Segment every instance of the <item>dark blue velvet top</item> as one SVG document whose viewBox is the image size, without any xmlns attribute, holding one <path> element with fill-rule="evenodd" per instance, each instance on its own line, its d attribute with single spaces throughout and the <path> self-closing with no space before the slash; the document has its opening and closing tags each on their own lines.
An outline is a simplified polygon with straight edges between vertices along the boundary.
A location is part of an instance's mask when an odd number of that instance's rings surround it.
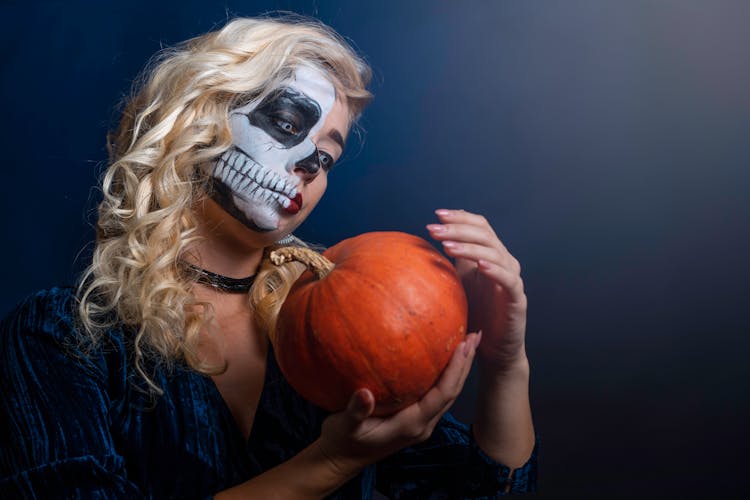
<svg viewBox="0 0 750 500">
<path fill-rule="evenodd" d="M 156 365 L 149 366 L 155 381 L 165 393 L 153 400 L 135 371 L 126 332 L 113 328 L 102 345 L 90 357 L 82 354 L 76 344 L 75 303 L 71 289 L 56 288 L 29 297 L 0 324 L 0 498 L 203 498 L 242 482 L 292 457 L 318 437 L 325 412 L 303 400 L 282 377 L 270 348 L 263 390 L 249 439 L 246 443 L 212 379 L 181 365 L 170 371 Z M 489 498 L 508 492 L 534 491 L 536 478 L 536 450 L 528 463 L 515 470 L 494 462 L 479 449 L 466 426 L 446 414 L 428 441 L 405 449 L 368 468 L 331 497 L 346 499 L 371 498 L 374 488 L 392 498 Z"/>
</svg>

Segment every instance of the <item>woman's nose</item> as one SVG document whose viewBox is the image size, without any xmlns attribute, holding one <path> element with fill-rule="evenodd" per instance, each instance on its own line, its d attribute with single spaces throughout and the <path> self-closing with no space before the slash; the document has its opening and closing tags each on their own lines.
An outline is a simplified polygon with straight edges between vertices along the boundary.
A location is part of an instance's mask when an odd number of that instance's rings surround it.
<svg viewBox="0 0 750 500">
<path fill-rule="evenodd" d="M 302 178 L 306 182 L 310 182 L 316 178 L 320 170 L 320 163 L 317 148 L 312 154 L 296 163 L 295 165 L 294 172 Z"/>
</svg>

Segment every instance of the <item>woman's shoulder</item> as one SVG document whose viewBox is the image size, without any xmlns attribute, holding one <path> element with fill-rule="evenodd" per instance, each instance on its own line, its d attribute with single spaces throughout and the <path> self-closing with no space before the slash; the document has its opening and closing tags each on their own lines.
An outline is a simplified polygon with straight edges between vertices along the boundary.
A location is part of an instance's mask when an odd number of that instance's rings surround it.
<svg viewBox="0 0 750 500">
<path fill-rule="evenodd" d="M 74 289 L 70 287 L 55 287 L 38 291 L 21 300 L 5 317 L 0 324 L 0 328 L 5 336 L 15 333 L 33 333 L 37 335 L 43 335 L 59 341 L 69 339 L 77 334 L 76 317 L 76 301 Z"/>
<path fill-rule="evenodd" d="M 69 359 L 73 358 L 80 363 L 94 369 L 98 374 L 106 370 L 107 358 L 111 358 L 113 353 L 124 353 L 124 348 L 122 332 L 116 328 L 109 329 L 96 345 L 92 344 L 79 323 L 77 309 L 78 304 L 74 287 L 54 287 L 31 294 L 17 304 L 0 322 L 0 358 L 5 359 L 35 358 L 61 355 Z"/>
</svg>

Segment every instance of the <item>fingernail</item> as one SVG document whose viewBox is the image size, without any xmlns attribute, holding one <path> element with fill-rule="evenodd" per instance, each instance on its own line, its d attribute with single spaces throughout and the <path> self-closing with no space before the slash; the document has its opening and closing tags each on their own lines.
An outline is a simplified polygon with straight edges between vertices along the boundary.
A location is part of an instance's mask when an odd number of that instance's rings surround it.
<svg viewBox="0 0 750 500">
<path fill-rule="evenodd" d="M 447 228 L 445 226 L 438 224 L 430 224 L 425 227 L 429 230 L 429 231 L 440 234 L 445 232 Z"/>
<path fill-rule="evenodd" d="M 356 404 L 358 409 L 365 409 L 367 405 L 367 403 L 365 399 L 365 393 L 361 390 L 357 393 L 356 398 Z"/>
<path fill-rule="evenodd" d="M 450 215 L 450 210 L 444 209 L 438 209 L 434 212 L 439 216 L 446 216 Z"/>
<path fill-rule="evenodd" d="M 444 247 L 449 248 L 455 249 L 459 247 L 458 243 L 451 241 L 443 241 L 442 243 Z"/>
<path fill-rule="evenodd" d="M 465 358 L 469 357 L 469 356 L 471 352 L 472 348 L 469 342 L 465 341 L 461 343 L 463 344 L 462 348 L 462 351 Z"/>
<path fill-rule="evenodd" d="M 474 347 L 477 348 L 481 342 L 482 336 L 482 330 L 479 330 L 478 334 L 475 339 L 474 343 Z"/>
<path fill-rule="evenodd" d="M 367 408 L 367 403 L 365 400 L 363 395 L 360 395 L 358 398 L 357 406 L 359 410 L 363 410 Z"/>
</svg>

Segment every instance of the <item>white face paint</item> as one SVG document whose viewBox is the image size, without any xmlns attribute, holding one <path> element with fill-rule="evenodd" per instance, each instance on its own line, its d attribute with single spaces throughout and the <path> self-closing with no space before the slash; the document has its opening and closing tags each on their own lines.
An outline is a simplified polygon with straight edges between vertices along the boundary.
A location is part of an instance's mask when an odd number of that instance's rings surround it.
<svg viewBox="0 0 750 500">
<path fill-rule="evenodd" d="M 297 214 L 303 202 L 296 188 L 301 178 L 293 172 L 298 168 L 315 175 L 331 158 L 317 149 L 311 138 L 323 125 L 335 101 L 335 88 L 320 70 L 304 67 L 296 69 L 292 78 L 262 101 L 257 100 L 230 111 L 230 124 L 234 145 L 217 159 L 213 166 L 213 197 L 225 210 L 250 228 L 259 231 L 271 231 L 278 228 L 281 212 Z"/>
</svg>

